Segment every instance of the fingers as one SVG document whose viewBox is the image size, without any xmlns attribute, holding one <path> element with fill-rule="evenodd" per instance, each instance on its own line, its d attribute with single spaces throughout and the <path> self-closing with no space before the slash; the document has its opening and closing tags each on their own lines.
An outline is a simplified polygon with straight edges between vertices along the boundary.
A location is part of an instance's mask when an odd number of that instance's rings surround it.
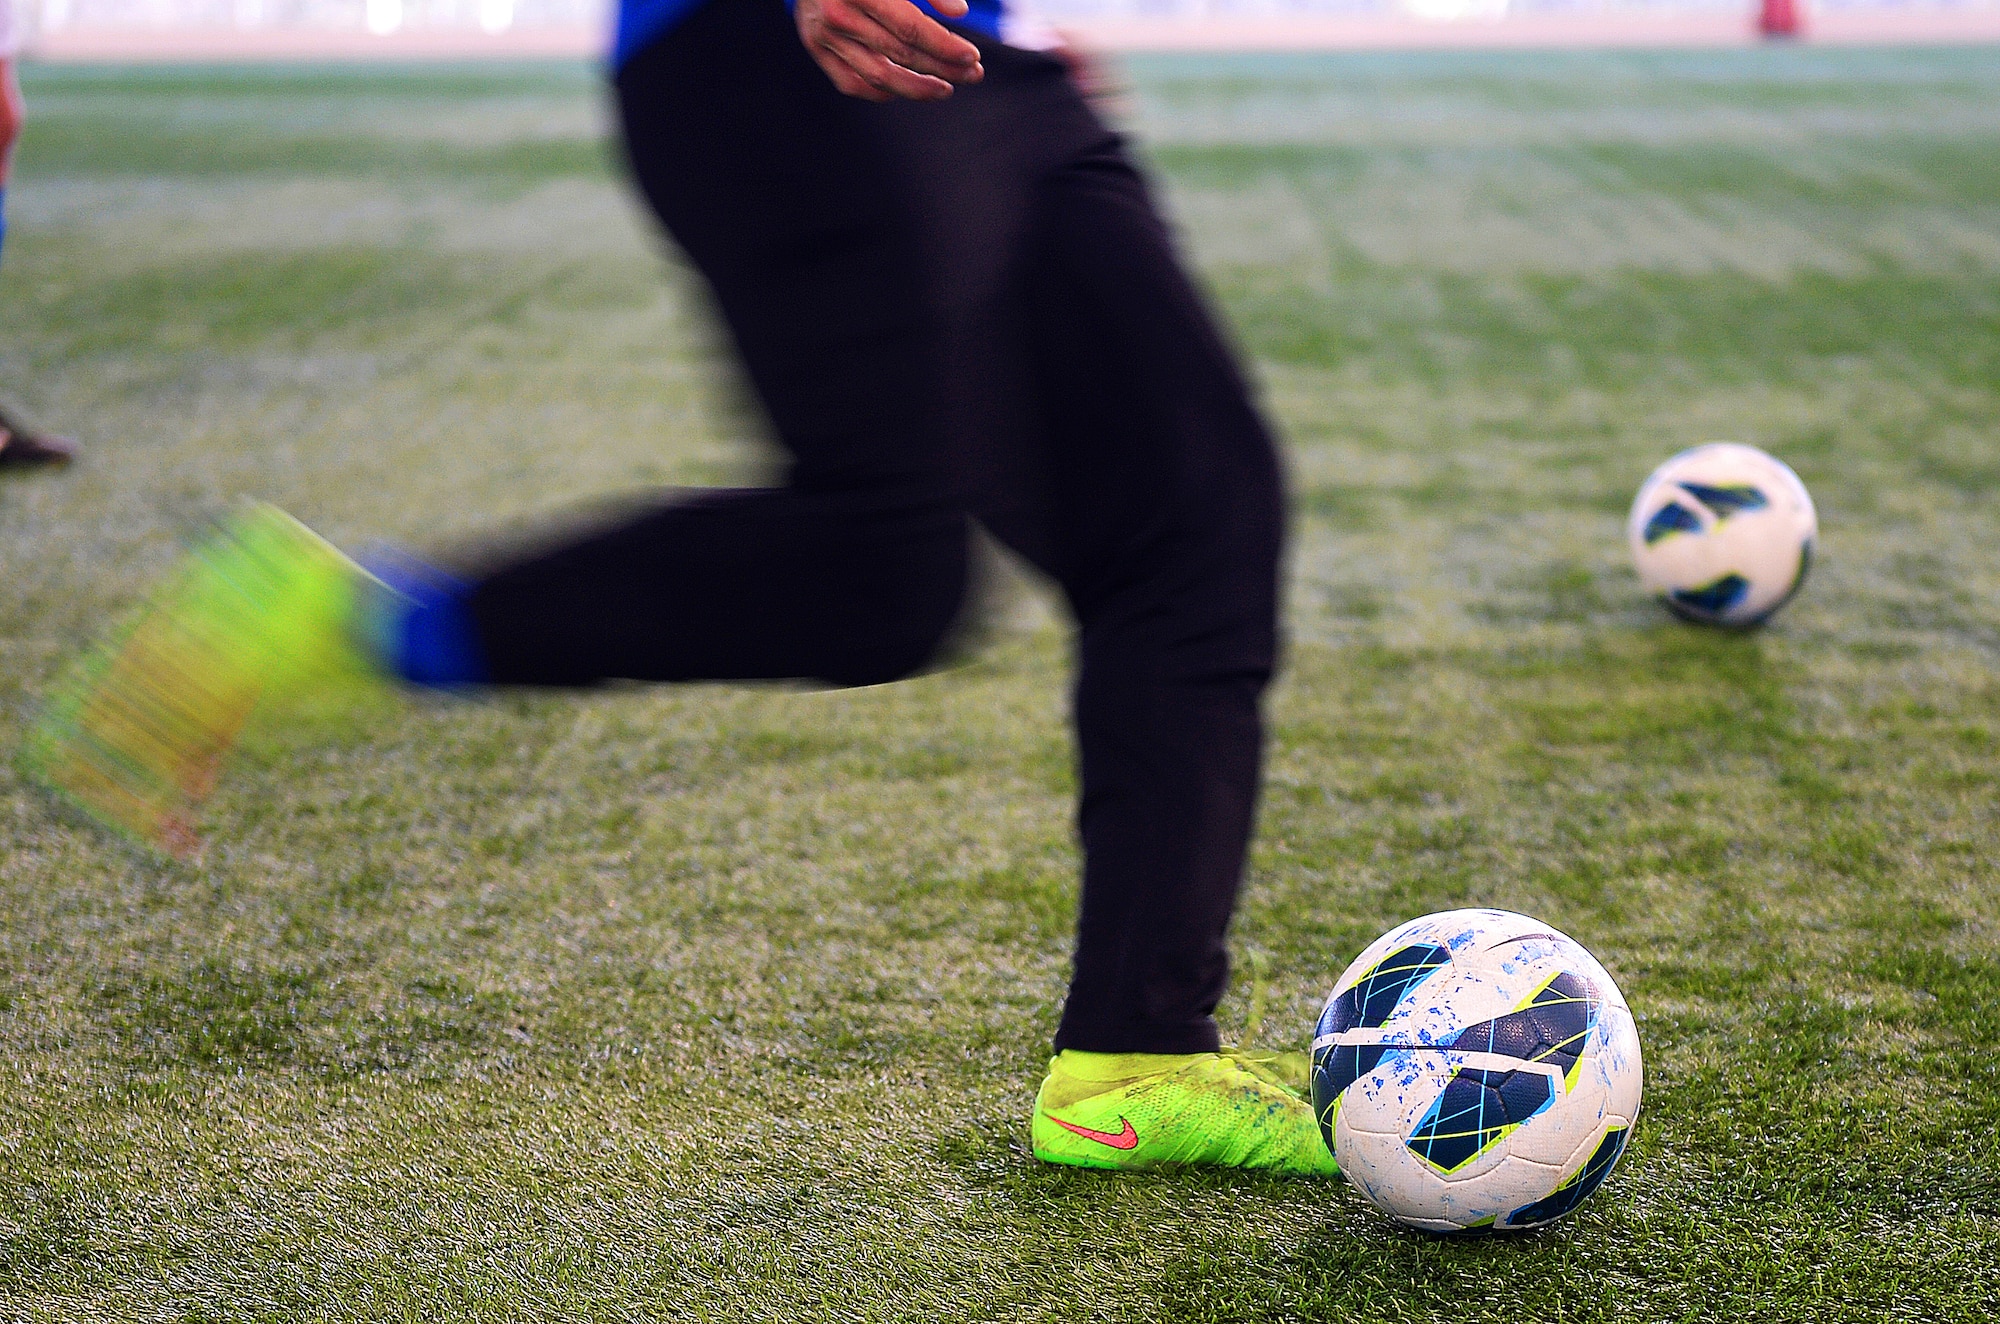
<svg viewBox="0 0 2000 1324">
<path fill-rule="evenodd" d="M 950 95 L 953 84 L 977 82 L 984 76 L 977 47 L 944 28 L 906 0 L 799 0 L 795 13 L 801 38 L 814 60 L 842 93 L 877 102 L 897 97 L 915 100 L 937 100 Z M 944 8 L 965 9 L 964 0 L 944 0 Z"/>
<path fill-rule="evenodd" d="M 901 66 L 859 42 L 842 36 L 829 34 L 822 48 L 832 59 L 818 61 L 840 91 L 846 94 L 877 102 L 898 98 L 913 100 L 938 100 L 951 96 L 952 86 L 949 82 Z"/>
<path fill-rule="evenodd" d="M 983 75 L 978 47 L 948 30 L 906 0 L 847 0 L 848 5 L 871 25 L 874 31 L 848 31 L 844 34 L 864 43 L 902 66 L 954 82 L 975 82 Z"/>
</svg>

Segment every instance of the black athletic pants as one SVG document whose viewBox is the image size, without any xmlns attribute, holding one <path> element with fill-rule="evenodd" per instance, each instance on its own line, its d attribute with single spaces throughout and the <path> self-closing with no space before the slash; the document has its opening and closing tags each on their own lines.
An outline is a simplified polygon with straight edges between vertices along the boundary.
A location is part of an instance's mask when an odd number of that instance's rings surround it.
<svg viewBox="0 0 2000 1324">
<path fill-rule="evenodd" d="M 892 681 L 924 666 L 958 617 L 967 582 L 969 520 L 976 518 L 1062 585 L 1079 626 L 1075 716 L 1080 746 L 1085 873 L 1075 971 L 1056 1046 L 1101 1051 L 1193 1052 L 1217 1047 L 1212 1012 L 1227 982 L 1225 935 L 1239 885 L 1261 764 L 1260 698 L 1274 667 L 1282 500 L 1274 448 L 1120 141 L 1095 118 L 1054 59 L 985 43 L 986 80 L 941 103 L 873 105 L 840 96 L 802 50 L 783 0 L 712 0 L 625 65 L 616 80 L 630 164 L 649 203 L 707 280 L 792 466 L 785 487 L 704 494 L 503 567 L 477 581 L 470 604 L 495 682 L 577 686 L 604 680 L 810 678 L 850 686 Z"/>
</svg>

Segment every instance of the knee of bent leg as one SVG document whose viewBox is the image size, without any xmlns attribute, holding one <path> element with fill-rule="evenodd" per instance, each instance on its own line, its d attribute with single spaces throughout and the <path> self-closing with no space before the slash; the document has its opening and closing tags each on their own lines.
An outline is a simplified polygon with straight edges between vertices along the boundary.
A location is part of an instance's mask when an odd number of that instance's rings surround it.
<svg viewBox="0 0 2000 1324">
<path fill-rule="evenodd" d="M 855 687 L 889 683 L 921 672 L 937 658 L 961 616 L 969 582 L 968 551 L 963 534 L 948 542 L 942 541 L 918 554 L 899 555 L 869 570 L 864 609 L 848 614 L 838 628 L 843 636 L 823 679 L 840 686 Z"/>
</svg>

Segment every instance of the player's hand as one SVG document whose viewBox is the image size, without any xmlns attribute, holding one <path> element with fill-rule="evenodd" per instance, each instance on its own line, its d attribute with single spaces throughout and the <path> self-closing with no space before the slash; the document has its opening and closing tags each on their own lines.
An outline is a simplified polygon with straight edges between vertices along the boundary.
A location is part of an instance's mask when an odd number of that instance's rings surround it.
<svg viewBox="0 0 2000 1324">
<path fill-rule="evenodd" d="M 841 93 L 880 103 L 897 97 L 914 100 L 938 100 L 950 96 L 955 84 L 977 83 L 984 75 L 977 46 L 954 34 L 906 0 L 796 0 L 795 17 L 802 43 Z M 929 0 L 939 12 L 955 18 L 967 12 L 967 0 Z"/>
</svg>

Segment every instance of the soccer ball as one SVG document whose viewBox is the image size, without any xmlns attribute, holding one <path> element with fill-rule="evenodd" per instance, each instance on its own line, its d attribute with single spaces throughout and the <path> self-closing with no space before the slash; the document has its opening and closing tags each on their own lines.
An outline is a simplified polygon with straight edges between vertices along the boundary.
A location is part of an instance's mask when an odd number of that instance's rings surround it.
<svg viewBox="0 0 2000 1324">
<path fill-rule="evenodd" d="M 1616 1166 L 1636 1118 L 1643 1086 L 1640 1047 L 1631 1013 L 1610 975 L 1581 945 L 1537 920 L 1502 910 L 1463 909 L 1413 919 L 1379 938 L 1342 974 L 1319 1019 L 1313 1041 L 1311 1090 L 1322 1131 L 1343 1172 L 1374 1203 L 1408 1225 L 1435 1232 L 1526 1229 L 1551 1223 L 1581 1206 Z"/>
<path fill-rule="evenodd" d="M 1694 622 L 1742 628 L 1761 623 L 1795 594 L 1809 569 L 1817 527 L 1813 500 L 1789 466 L 1753 446 L 1714 442 L 1679 453 L 1655 469 L 1640 488 L 1629 514 L 1628 539 L 1642 584 L 1676 614 Z"/>
</svg>

